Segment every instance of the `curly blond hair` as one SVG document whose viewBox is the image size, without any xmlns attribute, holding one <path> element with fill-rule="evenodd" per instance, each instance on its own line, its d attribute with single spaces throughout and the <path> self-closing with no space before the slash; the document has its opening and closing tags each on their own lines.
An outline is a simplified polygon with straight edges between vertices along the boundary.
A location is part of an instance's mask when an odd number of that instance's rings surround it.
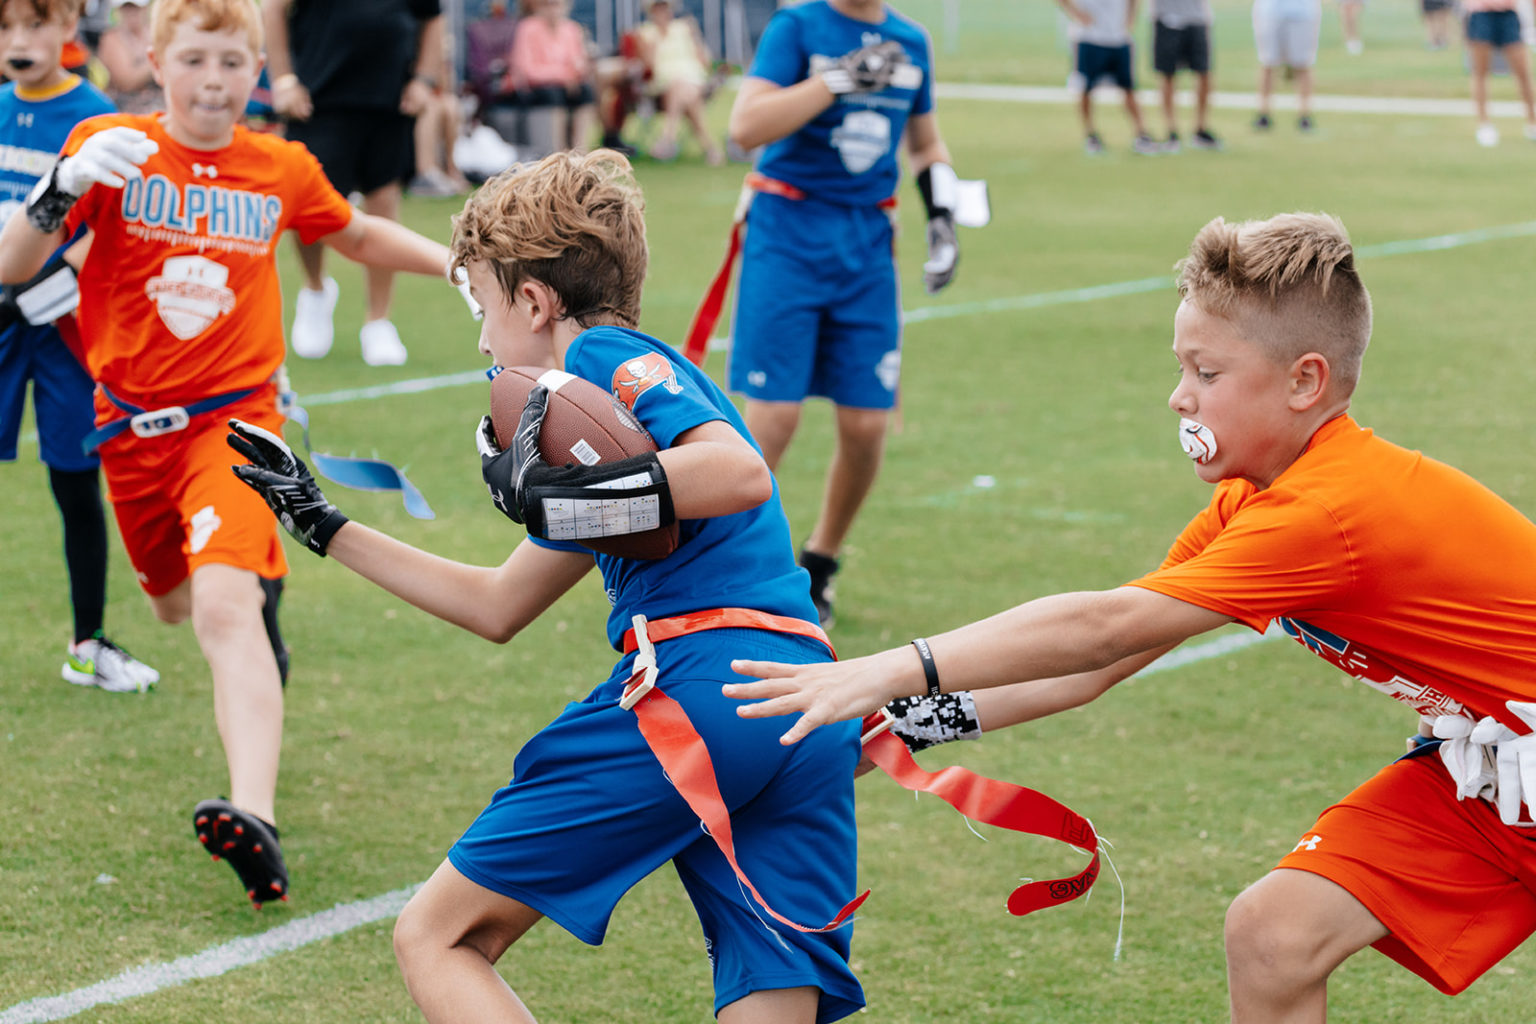
<svg viewBox="0 0 1536 1024">
<path fill-rule="evenodd" d="M 1337 218 L 1321 213 L 1286 213 L 1269 218 L 1232 224 L 1219 217 L 1206 224 L 1194 238 L 1188 255 L 1176 265 L 1180 295 L 1207 313 L 1232 321 L 1245 338 L 1258 344 L 1277 363 L 1288 364 L 1307 352 L 1318 352 L 1328 360 L 1334 386 L 1347 396 L 1355 388 L 1371 332 L 1372 310 L 1370 297 L 1356 270 L 1353 251 L 1346 229 Z"/>
<path fill-rule="evenodd" d="M 264 34 L 260 11 L 255 0 L 154 0 L 151 13 L 151 43 L 157 53 L 163 54 L 177 25 L 188 22 L 201 31 L 224 32 L 245 30 L 253 55 L 260 56 L 263 51 Z"/>
<path fill-rule="evenodd" d="M 605 322 L 633 328 L 639 321 L 642 289 L 648 262 L 643 199 L 626 157 L 612 150 L 599 149 L 587 154 L 558 152 L 530 166 L 518 165 L 490 179 L 467 202 L 462 213 L 453 218 L 451 277 L 456 278 L 471 261 L 486 261 L 509 298 L 523 281 L 532 278 L 550 287 L 564 303 L 562 314 L 584 328 Z"/>
</svg>

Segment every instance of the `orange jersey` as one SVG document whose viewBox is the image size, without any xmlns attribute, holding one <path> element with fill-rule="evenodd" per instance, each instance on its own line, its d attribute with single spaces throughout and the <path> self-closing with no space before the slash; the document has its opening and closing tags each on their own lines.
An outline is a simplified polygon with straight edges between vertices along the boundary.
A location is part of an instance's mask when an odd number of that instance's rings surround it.
<svg viewBox="0 0 1536 1024">
<path fill-rule="evenodd" d="M 303 146 L 237 126 L 231 145 L 215 151 L 192 150 L 169 138 L 156 115 L 103 115 L 85 120 L 72 131 L 63 151 L 72 154 L 89 135 L 122 124 L 142 130 L 161 147 L 142 166 L 143 175 L 120 190 L 96 184 L 71 210 L 65 226 L 72 232 L 83 223 L 96 235 L 80 279 L 79 319 L 91 375 L 125 400 L 150 409 L 262 384 L 277 370 L 285 355 L 280 286 L 275 263 L 275 248 L 283 231 L 294 228 L 306 244 L 349 225 L 353 208 L 330 185 L 316 159 Z"/>
<path fill-rule="evenodd" d="M 1232 617 L 1259 631 L 1275 620 L 1295 639 L 1350 674 L 1429 715 L 1495 716 L 1519 733 L 1528 730 L 1505 709 L 1505 700 L 1536 701 L 1536 525 L 1477 481 L 1450 466 L 1389 443 L 1342 414 L 1319 429 L 1300 458 L 1263 491 L 1244 481 L 1220 482 L 1210 504 L 1182 531 L 1161 568 L 1131 583 Z"/>
</svg>

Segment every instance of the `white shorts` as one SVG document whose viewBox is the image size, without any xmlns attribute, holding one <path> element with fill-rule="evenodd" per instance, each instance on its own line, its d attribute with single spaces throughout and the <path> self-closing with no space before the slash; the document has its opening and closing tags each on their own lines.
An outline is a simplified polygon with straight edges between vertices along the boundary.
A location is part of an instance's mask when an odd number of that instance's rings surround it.
<svg viewBox="0 0 1536 1024">
<path fill-rule="evenodd" d="M 1253 12 L 1254 37 L 1259 62 L 1266 67 L 1288 66 L 1294 68 L 1310 68 L 1315 64 L 1319 40 L 1320 16 L 1312 16 L 1303 18 L 1276 17 L 1264 10 L 1265 4 L 1255 4 Z"/>
</svg>

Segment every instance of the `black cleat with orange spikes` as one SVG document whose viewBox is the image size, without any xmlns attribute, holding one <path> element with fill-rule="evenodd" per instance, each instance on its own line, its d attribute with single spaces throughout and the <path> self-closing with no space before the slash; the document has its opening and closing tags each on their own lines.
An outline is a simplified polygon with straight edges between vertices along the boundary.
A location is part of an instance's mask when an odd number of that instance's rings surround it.
<svg viewBox="0 0 1536 1024">
<path fill-rule="evenodd" d="M 288 877 L 276 826 L 236 807 L 227 800 L 220 798 L 201 801 L 194 810 L 194 829 L 198 839 L 215 861 L 226 860 L 235 870 L 249 898 L 258 910 L 265 901 L 288 899 Z"/>
</svg>

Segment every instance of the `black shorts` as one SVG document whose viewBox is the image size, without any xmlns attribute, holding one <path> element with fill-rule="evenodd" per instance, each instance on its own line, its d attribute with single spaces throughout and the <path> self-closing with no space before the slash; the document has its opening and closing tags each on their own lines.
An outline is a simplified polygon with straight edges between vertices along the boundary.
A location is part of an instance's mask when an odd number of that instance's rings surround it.
<svg viewBox="0 0 1536 1024">
<path fill-rule="evenodd" d="M 1154 22 L 1153 61 L 1154 69 L 1158 74 L 1172 76 L 1182 67 L 1198 74 L 1207 74 L 1210 70 L 1210 58 L 1209 27 L 1204 24 L 1193 24 L 1178 28 L 1169 27 L 1160 22 Z"/>
<path fill-rule="evenodd" d="M 1130 45 L 1105 46 L 1079 41 L 1076 52 L 1074 87 L 1090 92 L 1099 81 L 1107 79 L 1128 92 L 1134 88 Z"/>
<path fill-rule="evenodd" d="M 515 93 L 513 99 L 516 104 L 525 107 L 554 107 L 563 106 L 570 110 L 595 103 L 595 93 L 590 83 L 584 82 L 573 92 L 560 85 L 531 86 L 527 89 Z"/>
<path fill-rule="evenodd" d="M 332 185 L 344 196 L 357 192 L 367 195 L 385 186 L 409 178 L 414 168 L 413 119 L 396 111 L 377 110 L 339 109 L 315 112 L 307 121 L 289 120 L 285 137 L 303 143 L 319 161 Z"/>
</svg>

